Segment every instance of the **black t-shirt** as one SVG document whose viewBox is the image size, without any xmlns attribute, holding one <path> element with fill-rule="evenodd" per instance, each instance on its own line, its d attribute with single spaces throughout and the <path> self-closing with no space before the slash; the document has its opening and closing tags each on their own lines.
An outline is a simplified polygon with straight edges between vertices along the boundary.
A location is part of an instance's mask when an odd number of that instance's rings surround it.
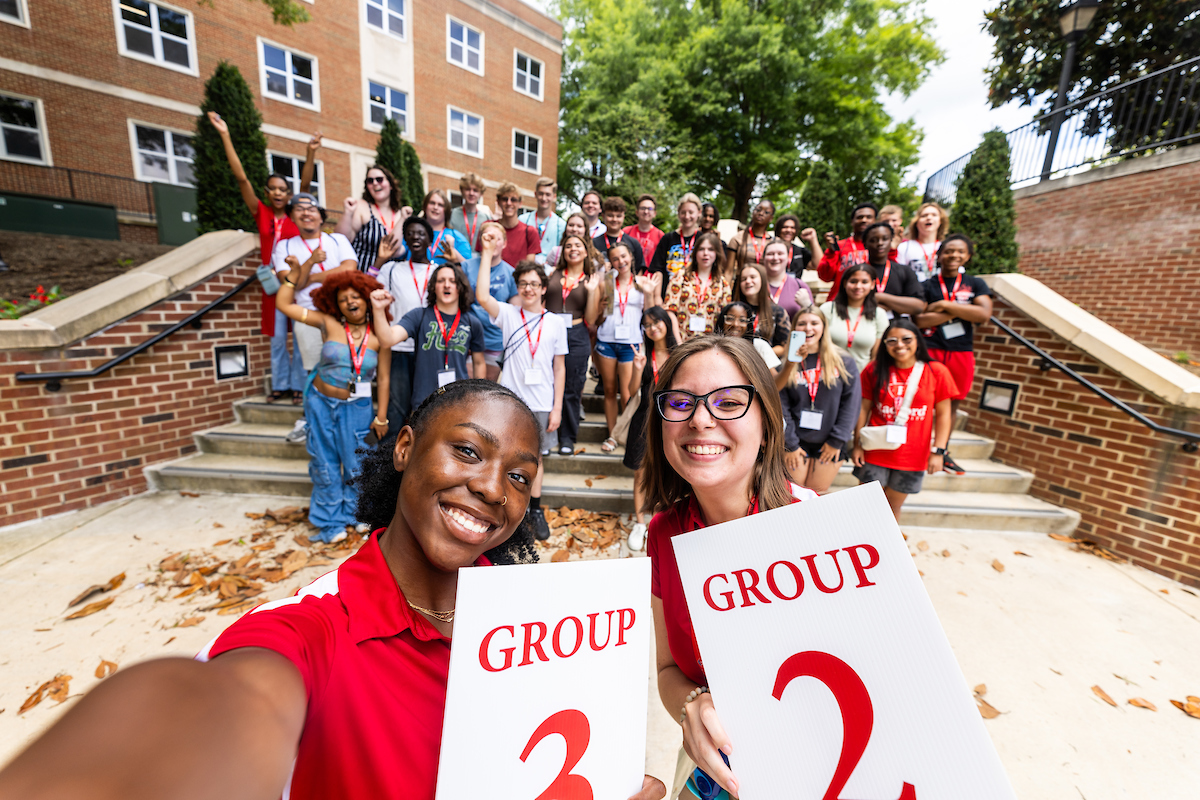
<svg viewBox="0 0 1200 800">
<path fill-rule="evenodd" d="M 799 279 L 802 279 L 802 273 L 808 268 L 812 260 L 812 253 L 806 246 L 793 244 L 790 249 L 791 259 L 787 271 L 794 275 Z"/>
<path fill-rule="evenodd" d="M 666 233 L 660 240 L 652 256 L 649 271 L 662 273 L 664 290 L 670 279 L 685 269 L 690 261 L 690 254 L 700 233 L 696 232 L 685 238 L 675 229 Z"/>
<path fill-rule="evenodd" d="M 877 291 L 892 295 L 924 299 L 924 291 L 914 271 L 907 265 L 894 261 L 890 261 L 890 270 L 886 267 L 881 268 L 872 266 L 876 270 L 877 278 Z M 883 284 L 883 288 L 879 289 L 878 284 Z"/>
<path fill-rule="evenodd" d="M 972 304 L 975 297 L 990 296 L 990 291 L 986 284 L 977 276 L 963 273 L 956 293 L 954 289 L 955 281 L 945 281 L 945 293 L 943 291 L 940 272 L 929 277 L 922 285 L 926 302 L 930 303 L 947 299 L 950 295 L 958 303 Z M 956 318 L 940 326 L 924 329 L 927 348 L 956 352 L 973 352 L 973 323 Z M 962 335 L 951 337 L 945 336 L 945 327 L 960 322 L 964 330 Z"/>
<path fill-rule="evenodd" d="M 606 231 L 595 237 L 593 241 L 595 247 L 607 264 L 607 254 L 608 248 L 619 243 L 626 245 L 629 249 L 633 259 L 633 271 L 635 275 L 643 275 L 646 270 L 646 264 L 641 245 L 633 238 L 627 234 L 622 233 L 619 238 L 609 236 Z"/>
</svg>

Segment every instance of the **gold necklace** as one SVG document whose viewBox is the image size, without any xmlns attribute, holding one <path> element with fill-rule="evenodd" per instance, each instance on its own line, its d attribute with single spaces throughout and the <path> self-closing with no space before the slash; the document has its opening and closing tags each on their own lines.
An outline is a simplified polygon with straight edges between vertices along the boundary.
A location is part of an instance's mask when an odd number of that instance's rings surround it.
<svg viewBox="0 0 1200 800">
<path fill-rule="evenodd" d="M 437 611 L 419 606 L 406 599 L 407 604 L 413 609 L 425 615 L 444 623 L 452 623 L 455 615 L 455 608 L 448 611 Z"/>
</svg>

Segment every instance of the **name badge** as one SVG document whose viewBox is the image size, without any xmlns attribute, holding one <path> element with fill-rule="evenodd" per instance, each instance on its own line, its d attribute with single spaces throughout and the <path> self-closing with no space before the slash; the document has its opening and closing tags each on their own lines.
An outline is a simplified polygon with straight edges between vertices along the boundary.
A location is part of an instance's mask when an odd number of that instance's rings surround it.
<svg viewBox="0 0 1200 800">
<path fill-rule="evenodd" d="M 892 444 L 904 445 L 907 441 L 907 427 L 889 423 L 886 427 L 886 439 L 887 443 Z"/>
<path fill-rule="evenodd" d="M 368 382 L 360 381 L 352 382 L 351 389 L 351 395 L 353 399 L 364 398 L 370 398 L 372 395 L 371 384 Z"/>
<path fill-rule="evenodd" d="M 960 321 L 957 320 L 952 322 L 948 322 L 942 325 L 942 335 L 947 339 L 960 337 L 966 334 L 965 325 Z"/>
<path fill-rule="evenodd" d="M 628 325 L 616 325 L 614 329 L 614 337 L 623 342 L 631 337 L 631 330 L 632 326 Z"/>
<path fill-rule="evenodd" d="M 441 388 L 456 380 L 456 372 L 452 369 L 439 370 L 437 375 L 438 381 L 438 387 Z"/>
<path fill-rule="evenodd" d="M 705 317 L 698 315 L 692 315 L 689 319 L 689 332 L 701 333 L 705 332 L 707 325 L 707 321 Z"/>
<path fill-rule="evenodd" d="M 573 315 L 569 313 L 558 313 L 557 316 L 563 321 L 565 325 L 568 330 L 573 327 Z"/>
<path fill-rule="evenodd" d="M 527 385 L 539 385 L 545 383 L 543 370 L 539 368 L 535 368 L 531 367 L 525 371 L 524 378 L 524 383 Z"/>
<path fill-rule="evenodd" d="M 806 411 L 802 410 L 800 417 L 799 424 L 802 429 L 811 430 L 820 430 L 823 423 L 823 412 L 818 410 L 812 410 Z"/>
</svg>

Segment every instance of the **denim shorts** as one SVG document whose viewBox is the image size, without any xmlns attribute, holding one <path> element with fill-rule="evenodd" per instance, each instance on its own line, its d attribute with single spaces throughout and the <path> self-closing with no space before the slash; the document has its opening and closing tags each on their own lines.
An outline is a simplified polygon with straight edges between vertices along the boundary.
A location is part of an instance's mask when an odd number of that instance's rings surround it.
<svg viewBox="0 0 1200 800">
<path fill-rule="evenodd" d="M 903 494 L 915 494 L 920 492 L 926 472 L 922 470 L 916 471 L 908 471 L 895 469 L 864 463 L 863 467 L 855 467 L 853 474 L 862 483 L 877 481 L 884 487 Z"/>
<path fill-rule="evenodd" d="M 635 355 L 635 351 L 633 345 L 627 344 L 597 341 L 595 348 L 595 352 L 600 356 L 611 359 L 617 359 L 619 363 L 628 363 L 633 361 Z"/>
</svg>

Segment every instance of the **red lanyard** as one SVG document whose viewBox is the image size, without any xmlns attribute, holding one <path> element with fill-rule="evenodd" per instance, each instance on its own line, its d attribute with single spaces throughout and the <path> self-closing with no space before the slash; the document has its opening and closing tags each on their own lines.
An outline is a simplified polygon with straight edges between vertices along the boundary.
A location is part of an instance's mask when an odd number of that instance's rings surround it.
<svg viewBox="0 0 1200 800">
<path fill-rule="evenodd" d="M 656 385 L 657 383 L 659 371 L 657 365 L 656 353 L 653 349 L 650 355 L 651 359 L 652 371 L 654 384 Z"/>
<path fill-rule="evenodd" d="M 604 239 L 606 248 L 605 255 L 607 255 L 607 251 L 613 247 L 615 243 L 610 243 L 608 234 L 606 230 L 604 234 Z M 623 234 L 619 234 L 616 243 L 620 243 L 622 238 Z"/>
<path fill-rule="evenodd" d="M 700 281 L 698 275 L 694 275 L 693 278 L 696 286 L 696 290 L 698 297 L 698 301 L 697 305 L 698 309 L 702 311 L 705 304 L 708 298 L 709 289 L 712 281 L 712 275 L 710 274 L 704 285 L 703 293 L 700 292 Z"/>
<path fill-rule="evenodd" d="M 924 244 L 918 241 L 917 244 L 921 249 L 926 262 L 928 272 L 933 274 L 936 263 L 936 259 L 938 251 L 938 247 L 939 243 L 935 241 L 932 253 L 926 252 Z"/>
<path fill-rule="evenodd" d="M 680 242 L 684 252 L 684 260 L 689 260 L 694 247 L 695 241 L 700 231 L 694 233 L 689 241 L 685 242 L 682 233 L 679 234 Z"/>
<path fill-rule="evenodd" d="M 415 274 L 414 262 L 409 261 L 410 271 L 419 300 L 424 297 L 427 291 L 428 282 L 432 266 L 432 262 L 427 262 L 424 278 L 422 284 L 418 284 Z"/>
<path fill-rule="evenodd" d="M 357 377 L 361 377 L 361 369 L 367 347 L 368 333 L 364 330 L 362 342 L 357 353 L 355 351 L 350 328 L 348 324 L 345 327 L 347 343 L 349 349 L 354 370 Z"/>
<path fill-rule="evenodd" d="M 876 285 L 876 291 L 883 294 L 888 283 L 891 267 L 891 260 L 889 259 L 881 282 L 877 278 Z"/>
<path fill-rule="evenodd" d="M 938 279 L 943 296 L 947 301 L 956 302 L 959 288 L 962 281 L 962 272 L 957 274 L 952 292 L 948 295 L 946 290 L 946 286 L 941 272 L 938 272 Z"/>
<path fill-rule="evenodd" d="M 396 212 L 392 211 L 390 221 L 384 222 L 381 210 L 379 209 L 378 205 L 373 203 L 372 206 L 377 217 L 384 228 L 386 233 L 390 235 L 394 226 Z"/>
<path fill-rule="evenodd" d="M 544 327 L 540 316 L 539 320 L 537 340 L 535 343 L 530 335 L 528 326 L 525 323 L 525 312 L 521 308 L 520 311 L 526 338 L 530 348 L 531 354 L 531 364 L 536 355 L 536 350 L 540 345 L 540 341 Z"/>
<path fill-rule="evenodd" d="M 307 241 L 303 237 L 299 237 L 312 256 L 315 249 L 314 247 L 309 246 Z M 322 234 L 319 234 L 317 241 L 318 242 L 317 247 L 320 247 L 322 243 Z"/>
<path fill-rule="evenodd" d="M 768 290 L 770 295 L 773 302 L 778 303 L 780 297 L 786 283 L 786 276 L 784 283 L 780 285 L 777 291 L 770 292 L 770 287 L 768 283 Z"/>
<path fill-rule="evenodd" d="M 465 210 L 463 212 L 464 226 L 467 231 L 467 236 L 472 247 L 474 247 L 475 241 L 475 232 L 478 221 L 479 212 L 477 210 L 475 213 L 474 221 L 468 220 Z"/>
<path fill-rule="evenodd" d="M 848 340 L 847 344 L 847 348 L 852 347 L 855 335 L 865 311 L 865 303 L 864 306 L 860 307 L 858 317 L 852 329 L 848 317 L 845 321 L 847 329 L 847 336 Z"/>
<path fill-rule="evenodd" d="M 625 316 L 625 312 L 628 302 L 629 297 L 633 284 L 633 277 L 630 275 L 629 283 L 623 298 L 621 294 L 619 284 L 619 277 L 614 282 L 621 319 L 624 324 Z"/>
<path fill-rule="evenodd" d="M 810 398 L 810 407 L 815 406 L 815 401 L 822 368 L 821 362 L 818 356 L 815 368 L 811 370 L 805 369 L 801 370 L 804 376 Z"/>
<path fill-rule="evenodd" d="M 762 263 L 762 258 L 765 247 L 768 240 L 765 235 L 761 240 L 764 246 L 761 249 L 756 243 L 756 237 L 754 237 L 752 233 L 749 233 L 749 241 L 755 252 L 755 263 Z"/>
<path fill-rule="evenodd" d="M 568 282 L 567 275 L 565 269 L 562 278 L 562 300 L 564 304 L 564 312 L 565 310 L 565 303 L 570 293 L 576 288 L 583 277 L 582 273 L 572 282 Z"/>
<path fill-rule="evenodd" d="M 448 332 L 442 317 L 442 313 L 436 308 L 434 308 L 435 317 L 438 323 L 444 343 L 444 367 L 448 367 L 448 362 L 450 347 L 450 343 L 458 327 L 461 317 L 461 308 L 458 309 L 456 316 L 452 325 Z"/>
<path fill-rule="evenodd" d="M 282 228 L 287 218 L 283 217 L 284 218 L 273 219 L 273 223 L 274 235 L 271 244 L 273 249 L 275 243 L 279 241 L 281 236 Z"/>
<path fill-rule="evenodd" d="M 446 227 L 444 227 L 437 232 L 437 235 L 428 251 L 432 254 L 430 257 L 436 257 L 439 246 L 446 232 Z"/>
</svg>

